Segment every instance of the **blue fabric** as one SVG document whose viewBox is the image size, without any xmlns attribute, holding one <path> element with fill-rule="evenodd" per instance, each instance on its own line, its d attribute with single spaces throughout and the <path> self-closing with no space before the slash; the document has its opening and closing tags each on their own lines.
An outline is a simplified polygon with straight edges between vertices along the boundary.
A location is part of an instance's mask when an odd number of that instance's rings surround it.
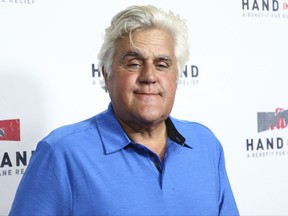
<svg viewBox="0 0 288 216">
<path fill-rule="evenodd" d="M 143 145 L 131 142 L 114 116 L 111 104 L 107 110 L 85 121 L 56 129 L 39 143 L 31 159 L 19 186 L 9 215 L 35 215 L 56 216 L 73 215 L 77 216 L 84 215 L 120 215 L 124 216 L 149 215 L 239 215 L 226 172 L 223 151 L 220 143 L 210 130 L 201 124 L 169 118 L 173 123 L 166 123 L 176 127 L 180 134 L 186 139 L 184 143 L 172 141 L 178 133 L 170 129 L 166 153 L 163 162 L 152 152 Z M 160 172 L 155 164 L 157 162 L 160 168 Z"/>
</svg>

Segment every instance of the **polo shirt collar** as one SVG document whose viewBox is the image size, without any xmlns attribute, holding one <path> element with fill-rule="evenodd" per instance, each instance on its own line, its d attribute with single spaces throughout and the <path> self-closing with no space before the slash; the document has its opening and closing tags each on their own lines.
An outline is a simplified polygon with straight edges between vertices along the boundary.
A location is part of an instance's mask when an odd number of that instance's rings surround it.
<svg viewBox="0 0 288 216">
<path fill-rule="evenodd" d="M 124 148 L 131 143 L 131 141 L 121 126 L 116 117 L 113 110 L 112 103 L 110 102 L 107 110 L 103 112 L 96 116 L 96 126 L 99 132 L 102 141 L 104 146 L 105 152 L 106 154 L 110 154 L 114 152 L 116 152 Z M 170 117 L 168 118 L 167 118 L 165 122 L 166 124 L 168 137 L 173 141 L 179 145 L 189 147 L 185 142 L 185 138 L 178 132 L 173 123 Z"/>
</svg>

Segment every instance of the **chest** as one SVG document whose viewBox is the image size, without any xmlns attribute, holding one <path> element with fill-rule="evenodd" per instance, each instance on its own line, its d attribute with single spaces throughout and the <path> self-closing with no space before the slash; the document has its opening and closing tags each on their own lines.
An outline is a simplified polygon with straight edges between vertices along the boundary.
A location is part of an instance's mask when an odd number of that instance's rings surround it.
<svg viewBox="0 0 288 216">
<path fill-rule="evenodd" d="M 212 164 L 208 162 L 199 163 L 197 159 L 192 157 L 187 153 L 177 152 L 172 156 L 168 155 L 165 161 L 161 166 L 161 172 L 155 165 L 155 159 L 151 158 L 149 154 L 132 151 L 125 151 L 115 154 L 98 156 L 90 159 L 85 163 L 77 167 L 73 174 L 74 183 L 72 188 L 73 200 L 73 206 L 75 215 L 87 214 L 112 215 L 197 215 L 201 214 L 206 215 L 217 214 L 218 208 L 218 197 L 217 178 L 211 168 Z"/>
</svg>

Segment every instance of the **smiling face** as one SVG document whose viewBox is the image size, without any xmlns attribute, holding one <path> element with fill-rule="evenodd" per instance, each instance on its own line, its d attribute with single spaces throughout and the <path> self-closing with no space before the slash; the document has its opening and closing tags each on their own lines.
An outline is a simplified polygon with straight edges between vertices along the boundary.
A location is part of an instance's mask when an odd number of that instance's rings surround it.
<svg viewBox="0 0 288 216">
<path fill-rule="evenodd" d="M 109 93 L 116 116 L 120 121 L 131 126 L 135 126 L 152 125 L 162 123 L 169 115 L 172 109 L 176 92 L 178 68 L 177 67 L 177 61 L 174 54 L 174 43 L 170 34 L 163 30 L 157 29 L 150 29 L 146 30 L 133 32 L 133 43 L 130 42 L 129 36 L 117 40 L 111 69 L 111 77 L 106 78 L 106 86 Z"/>
</svg>

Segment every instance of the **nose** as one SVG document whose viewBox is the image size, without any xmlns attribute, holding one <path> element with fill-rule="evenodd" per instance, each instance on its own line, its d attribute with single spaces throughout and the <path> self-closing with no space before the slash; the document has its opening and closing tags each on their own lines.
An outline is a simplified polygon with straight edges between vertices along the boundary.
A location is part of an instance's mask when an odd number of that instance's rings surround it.
<svg viewBox="0 0 288 216">
<path fill-rule="evenodd" d="M 157 77 L 157 72 L 154 66 L 152 65 L 145 65 L 142 69 L 139 75 L 139 79 L 138 79 L 140 83 L 145 84 L 152 84 L 156 83 L 158 78 Z"/>
</svg>

